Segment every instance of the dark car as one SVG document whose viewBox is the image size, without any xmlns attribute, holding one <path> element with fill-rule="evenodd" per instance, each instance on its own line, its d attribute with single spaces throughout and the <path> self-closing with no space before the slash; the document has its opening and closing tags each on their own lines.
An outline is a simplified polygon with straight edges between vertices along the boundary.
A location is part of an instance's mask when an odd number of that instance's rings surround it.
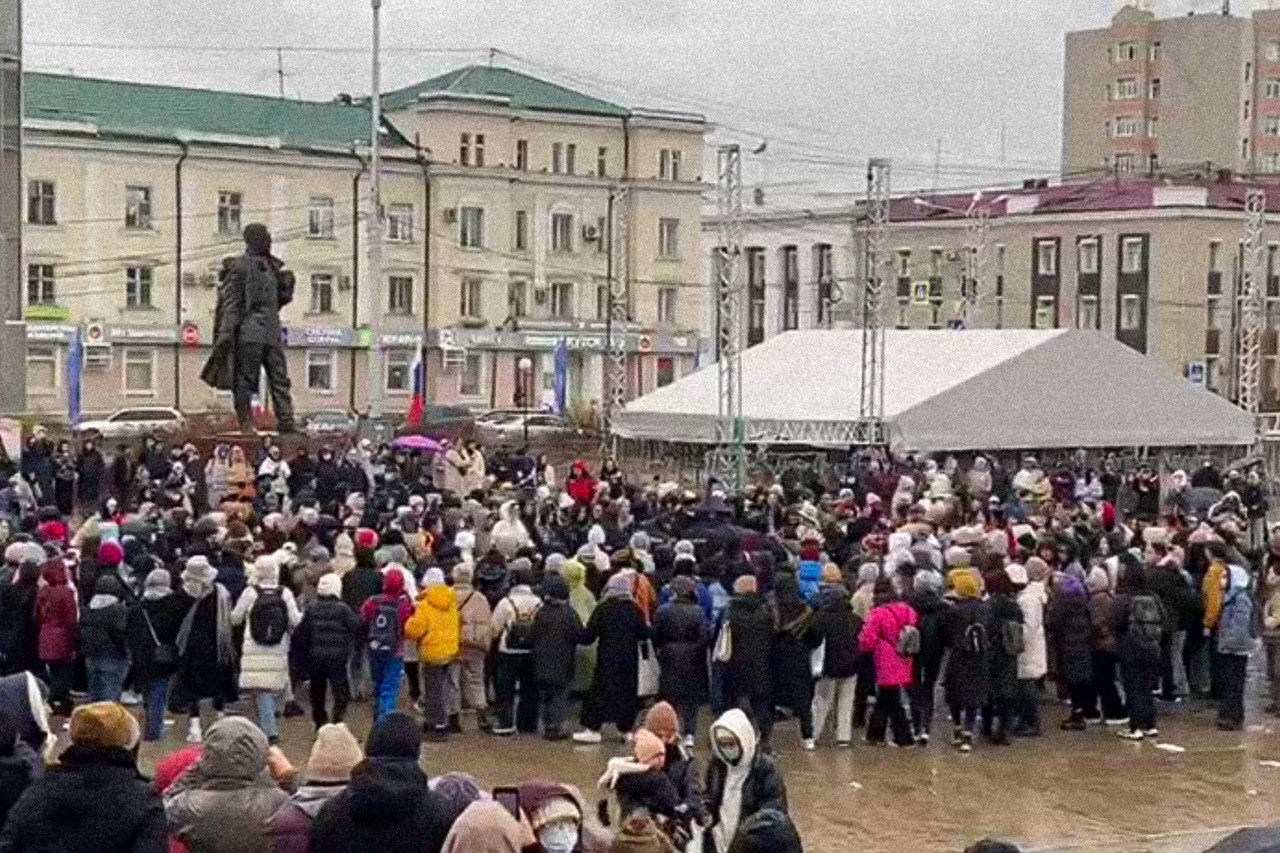
<svg viewBox="0 0 1280 853">
<path fill-rule="evenodd" d="M 447 439 L 453 443 L 457 443 L 473 439 L 476 433 L 476 418 L 471 410 L 462 406 L 428 405 L 424 407 L 421 423 L 416 425 L 405 423 L 395 431 L 395 435 L 423 435 L 437 439 Z"/>
</svg>

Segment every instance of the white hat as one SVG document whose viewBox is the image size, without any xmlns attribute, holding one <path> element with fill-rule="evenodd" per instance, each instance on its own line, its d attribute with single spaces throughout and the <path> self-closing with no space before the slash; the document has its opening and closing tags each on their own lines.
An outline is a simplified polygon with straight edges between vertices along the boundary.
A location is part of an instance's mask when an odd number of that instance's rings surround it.
<svg viewBox="0 0 1280 853">
<path fill-rule="evenodd" d="M 1018 563 L 1011 563 L 1005 567 L 1005 572 L 1010 581 L 1016 585 L 1026 585 L 1029 581 L 1028 574 L 1024 566 Z"/>
</svg>

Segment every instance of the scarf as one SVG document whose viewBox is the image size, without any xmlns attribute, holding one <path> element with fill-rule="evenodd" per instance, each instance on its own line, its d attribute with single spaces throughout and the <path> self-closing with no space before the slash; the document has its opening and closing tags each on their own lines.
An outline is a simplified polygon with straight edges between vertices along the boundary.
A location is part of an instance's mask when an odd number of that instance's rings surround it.
<svg viewBox="0 0 1280 853">
<path fill-rule="evenodd" d="M 180 657 L 185 655 L 193 628 L 196 611 L 204 597 L 211 593 L 216 595 L 216 611 L 215 620 L 217 659 L 219 665 L 230 665 L 234 659 L 235 650 L 232 635 L 230 614 L 232 605 L 229 592 L 220 584 L 213 584 L 211 590 L 203 596 L 199 596 L 183 618 L 175 643 Z"/>
</svg>

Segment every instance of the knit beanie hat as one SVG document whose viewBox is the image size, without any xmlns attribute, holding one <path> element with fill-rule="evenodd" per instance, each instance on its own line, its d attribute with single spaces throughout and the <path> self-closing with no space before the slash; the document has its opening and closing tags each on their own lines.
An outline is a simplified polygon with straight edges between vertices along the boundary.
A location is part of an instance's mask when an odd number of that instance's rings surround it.
<svg viewBox="0 0 1280 853">
<path fill-rule="evenodd" d="M 72 745 L 103 749 L 131 749 L 139 740 L 140 730 L 136 720 L 120 703 L 103 701 L 88 704 L 75 708 L 70 721 L 69 732 Z"/>
<path fill-rule="evenodd" d="M 657 758 L 665 756 L 665 746 L 656 734 L 644 728 L 636 730 L 633 747 L 633 756 L 637 762 L 648 763 Z"/>
<path fill-rule="evenodd" d="M 145 590 L 171 590 L 172 581 L 172 577 L 169 571 L 160 567 L 149 572 L 145 579 L 144 586 Z"/>
<path fill-rule="evenodd" d="M 329 572 L 321 577 L 317 584 L 317 593 L 319 597 L 340 598 L 342 594 L 342 585 L 341 578 L 333 572 Z"/>
<path fill-rule="evenodd" d="M 671 848 L 648 815 L 635 814 L 625 820 L 613 840 L 609 849 L 610 853 L 667 853 Z"/>
<path fill-rule="evenodd" d="M 674 708 L 669 702 L 661 701 L 650 708 L 644 719 L 643 727 L 663 741 L 671 741 L 680 735 L 679 719 Z"/>
<path fill-rule="evenodd" d="M 402 712 L 393 712 L 383 717 L 375 726 L 366 743 L 366 754 L 371 757 L 410 758 L 415 759 L 419 756 L 421 745 L 419 727 L 413 718 Z"/>
<path fill-rule="evenodd" d="M 108 566 L 116 566 L 123 562 L 124 556 L 124 552 L 122 546 L 116 540 L 108 540 L 101 543 L 98 550 L 98 561 L 101 565 Z"/>
<path fill-rule="evenodd" d="M 373 550 L 377 549 L 379 540 L 378 535 L 374 530 L 367 528 L 358 528 L 355 534 L 354 543 L 357 548 L 368 550 Z"/>
<path fill-rule="evenodd" d="M 953 569 L 948 575 L 947 579 L 949 585 L 959 597 L 966 599 L 975 599 L 980 597 L 982 593 L 982 578 L 976 570 L 967 567 Z"/>
<path fill-rule="evenodd" d="M 942 575 L 936 571 L 930 570 L 924 570 L 916 573 L 913 579 L 913 588 L 916 593 L 937 593 L 941 592 L 944 582 Z"/>
<path fill-rule="evenodd" d="M 1104 592 L 1110 590 L 1110 576 L 1105 569 L 1100 566 L 1095 566 L 1090 571 L 1085 582 L 1089 593 Z"/>
<path fill-rule="evenodd" d="M 469 563 L 463 562 L 454 566 L 453 571 L 453 577 L 455 585 L 469 586 L 473 583 L 474 577 L 474 567 Z"/>
<path fill-rule="evenodd" d="M 881 569 L 879 565 L 875 563 L 864 563 L 859 566 L 857 576 L 857 584 L 861 586 L 869 583 L 873 583 L 881 577 Z"/>
<path fill-rule="evenodd" d="M 677 598 L 686 598 L 696 596 L 697 588 L 695 582 L 690 576 L 675 576 L 671 582 L 672 591 Z"/>
<path fill-rule="evenodd" d="M 839 584 L 843 582 L 843 575 L 838 565 L 831 563 L 827 563 L 822 567 L 821 578 L 821 582 L 825 584 Z"/>
<path fill-rule="evenodd" d="M 1025 567 L 1029 581 L 1034 582 L 1040 582 L 1046 580 L 1049 574 L 1049 568 L 1046 562 L 1038 556 L 1032 556 L 1025 561 Z"/>
<path fill-rule="evenodd" d="M 434 567 L 427 570 L 424 576 L 423 587 L 440 586 L 445 584 L 444 572 L 440 569 Z"/>
<path fill-rule="evenodd" d="M 969 566 L 971 557 L 967 549 L 957 546 L 953 546 L 946 549 L 944 556 L 947 567 L 952 568 L 963 568 Z"/>
<path fill-rule="evenodd" d="M 741 595 L 755 593 L 759 590 L 756 579 L 753 575 L 747 574 L 738 577 L 733 583 L 733 593 Z"/>
<path fill-rule="evenodd" d="M 551 574 L 559 574 L 561 568 L 566 560 L 565 555 L 558 553 L 551 553 L 546 558 L 544 562 L 544 572 Z"/>
<path fill-rule="evenodd" d="M 695 545 L 689 540 L 683 539 L 677 541 L 674 547 L 674 554 L 676 557 L 683 556 L 696 557 Z"/>
<path fill-rule="evenodd" d="M 357 740 L 344 723 L 331 723 L 323 726 L 318 730 L 306 767 L 305 776 L 307 783 L 333 784 L 349 782 L 353 768 L 363 760 L 364 756 Z"/>
<path fill-rule="evenodd" d="M 460 772 L 450 772 L 429 780 L 429 789 L 447 800 L 455 814 L 459 814 L 471 804 L 482 798 L 482 792 L 478 781 L 471 775 Z"/>
</svg>

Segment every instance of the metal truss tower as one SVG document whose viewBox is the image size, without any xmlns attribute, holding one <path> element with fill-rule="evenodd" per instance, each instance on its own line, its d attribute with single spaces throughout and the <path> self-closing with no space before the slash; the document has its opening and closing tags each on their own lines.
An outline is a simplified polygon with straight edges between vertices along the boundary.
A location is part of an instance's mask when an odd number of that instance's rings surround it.
<svg viewBox="0 0 1280 853">
<path fill-rule="evenodd" d="M 966 213 L 966 223 L 967 231 L 965 265 L 965 282 L 961 315 L 967 328 L 977 321 L 977 312 L 983 293 L 983 283 L 985 272 L 990 224 L 990 209 L 980 206 L 980 198 L 976 196 Z"/>
<path fill-rule="evenodd" d="M 890 160 L 873 157 L 868 164 L 865 222 L 865 286 L 863 298 L 860 409 L 860 419 L 864 426 L 867 443 L 880 443 L 883 439 L 885 357 L 885 334 L 882 311 L 886 269 L 890 261 L 888 243 L 888 228 L 890 216 Z"/>
<path fill-rule="evenodd" d="M 1238 404 L 1247 412 L 1256 416 L 1260 408 L 1261 382 L 1260 338 L 1263 320 L 1262 293 L 1262 281 L 1265 274 L 1266 250 L 1263 233 L 1266 205 L 1266 194 L 1261 188 L 1249 188 L 1245 200 L 1245 232 L 1241 284 L 1240 332 L 1238 341 L 1239 369 Z"/>
<path fill-rule="evenodd" d="M 718 412 L 717 445 L 711 467 L 714 473 L 732 490 L 741 490 L 746 479 L 742 393 L 743 383 L 741 357 L 742 341 L 742 163 L 740 145 L 721 145 L 717 152 L 717 201 L 718 231 L 716 272 L 718 375 Z"/>
<path fill-rule="evenodd" d="M 631 282 L 629 233 L 630 189 L 625 185 L 618 185 L 611 190 L 609 205 L 608 233 L 599 237 L 609 241 L 608 313 L 606 319 L 606 393 L 601 451 L 602 455 L 617 455 L 614 419 L 626 404 L 627 373 L 626 328 L 630 318 L 630 288 Z"/>
</svg>

